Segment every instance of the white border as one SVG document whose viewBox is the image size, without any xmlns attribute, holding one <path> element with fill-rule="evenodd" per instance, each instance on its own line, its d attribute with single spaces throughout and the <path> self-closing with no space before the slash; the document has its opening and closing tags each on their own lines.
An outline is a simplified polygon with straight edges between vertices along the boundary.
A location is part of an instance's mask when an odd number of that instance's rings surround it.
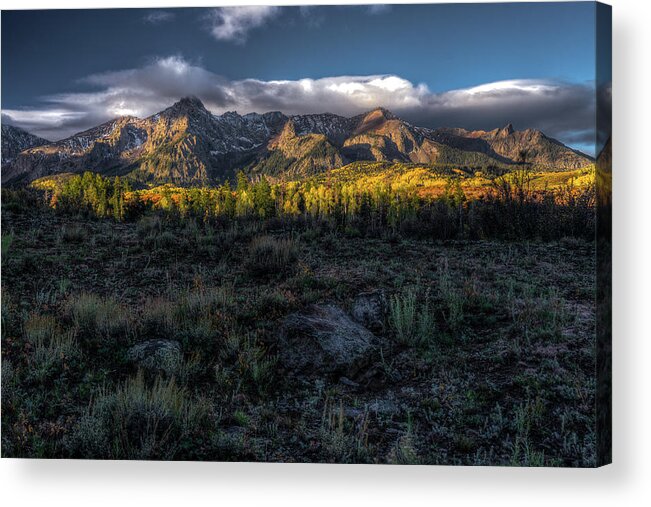
<svg viewBox="0 0 651 507">
<path fill-rule="evenodd" d="M 650 389 L 651 335 L 648 323 L 651 301 L 649 297 L 651 259 L 649 229 L 651 135 L 649 99 L 651 30 L 648 23 L 651 2 L 644 0 L 613 0 L 614 31 L 614 221 L 614 464 L 598 470 L 372 466 L 261 464 L 57 461 L 3 459 L 0 463 L 0 498 L 8 505 L 44 505 L 48 507 L 79 505 L 115 506 L 130 505 L 181 506 L 198 504 L 335 506 L 342 505 L 467 505 L 480 506 L 651 505 L 651 458 Z M 119 7 L 146 7 L 179 6 L 179 0 L 100 1 L 96 0 L 0 0 L 1 9 Z M 190 1 L 193 6 L 234 5 L 234 1 Z M 237 2 L 241 4 L 306 4 L 299 1 L 267 2 L 262 0 Z M 330 0 L 329 4 L 374 2 Z"/>
</svg>

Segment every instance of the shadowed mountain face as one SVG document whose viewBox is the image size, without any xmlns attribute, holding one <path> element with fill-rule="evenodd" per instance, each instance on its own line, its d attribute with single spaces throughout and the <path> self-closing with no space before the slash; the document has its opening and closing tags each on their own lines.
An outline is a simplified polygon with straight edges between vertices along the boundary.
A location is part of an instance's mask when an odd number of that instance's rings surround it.
<svg viewBox="0 0 651 507">
<path fill-rule="evenodd" d="M 591 163 L 592 159 L 535 130 L 515 131 L 511 126 L 486 132 L 457 129 L 428 129 L 413 126 L 381 108 L 350 118 L 327 113 L 295 116 L 287 116 L 279 112 L 241 115 L 231 112 L 218 116 L 209 112 L 197 98 L 190 97 L 181 100 L 167 109 L 147 118 L 122 117 L 58 142 L 20 145 L 8 137 L 7 143 L 16 154 L 7 156 L 12 161 L 3 167 L 2 182 L 31 181 L 40 177 L 63 172 L 95 171 L 107 175 L 128 175 L 138 182 L 149 183 L 169 182 L 182 185 L 206 184 L 231 178 L 238 169 L 281 178 L 308 176 L 355 161 L 394 161 L 424 164 L 443 163 L 470 166 L 483 166 L 526 162 L 552 170 L 574 169 Z M 3 165 L 5 157 L 5 130 L 3 126 Z"/>
<path fill-rule="evenodd" d="M 50 143 L 47 140 L 31 134 L 20 128 L 8 125 L 2 125 L 1 134 L 2 139 L 1 148 L 2 168 L 11 163 L 19 153 L 27 149 Z"/>
<path fill-rule="evenodd" d="M 525 162 L 538 166 L 558 169 L 578 169 L 593 161 L 584 154 L 570 148 L 555 140 L 544 135 L 541 131 L 530 129 L 522 131 L 515 131 L 510 123 L 507 126 L 489 131 L 469 131 L 456 128 L 442 128 L 434 131 L 434 138 L 440 142 L 464 151 L 474 151 L 484 153 L 505 163 L 514 162 Z"/>
</svg>

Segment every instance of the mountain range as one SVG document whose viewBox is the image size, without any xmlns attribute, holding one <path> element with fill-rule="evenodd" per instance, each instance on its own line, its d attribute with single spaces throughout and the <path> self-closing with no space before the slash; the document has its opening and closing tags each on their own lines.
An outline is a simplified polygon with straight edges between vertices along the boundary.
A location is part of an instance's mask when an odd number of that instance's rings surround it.
<svg viewBox="0 0 651 507">
<path fill-rule="evenodd" d="M 2 183 L 25 183 L 41 177 L 64 172 L 94 171 L 107 175 L 127 175 L 135 181 L 143 183 L 173 183 L 181 185 L 209 184 L 231 178 L 237 170 L 284 179 L 309 176 L 356 161 L 386 161 L 425 164 L 451 164 L 470 167 L 507 166 L 525 162 L 542 169 L 555 170 L 576 169 L 592 163 L 593 159 L 535 130 L 516 131 L 511 125 L 488 131 L 472 131 L 456 128 L 429 129 L 412 125 L 382 107 L 350 118 L 329 113 L 288 116 L 280 112 L 240 114 L 232 112 L 214 116 L 196 97 L 186 97 L 168 108 L 147 118 L 121 117 L 56 142 L 49 142 L 15 127 L 2 125 Z"/>
</svg>

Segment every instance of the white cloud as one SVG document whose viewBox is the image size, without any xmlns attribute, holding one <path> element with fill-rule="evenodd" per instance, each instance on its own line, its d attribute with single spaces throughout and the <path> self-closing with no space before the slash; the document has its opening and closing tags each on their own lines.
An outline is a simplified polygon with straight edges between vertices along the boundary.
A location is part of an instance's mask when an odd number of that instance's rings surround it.
<svg viewBox="0 0 651 507">
<path fill-rule="evenodd" d="M 87 115 L 82 111 L 77 112 L 66 109 L 55 109 L 11 109 L 2 111 L 2 123 L 18 126 L 29 132 L 49 140 L 57 140 L 79 130 L 85 129 L 79 125 L 79 121 L 84 122 Z M 77 124 L 80 128 L 75 127 Z"/>
<path fill-rule="evenodd" d="M 250 31 L 261 26 L 279 13 L 280 8 L 276 6 L 240 6 L 238 7 L 223 7 L 213 9 L 210 15 L 211 27 L 211 33 L 217 40 L 230 41 L 237 43 L 244 43 L 246 40 Z"/>
<path fill-rule="evenodd" d="M 397 76 L 389 75 L 373 75 L 369 76 L 342 76 L 300 80 L 266 81 L 251 79 L 231 82 L 230 87 L 240 109 L 249 110 L 279 110 L 291 114 L 300 114 L 325 111 L 345 115 L 356 114 L 381 105 L 388 108 L 399 110 L 409 106 L 417 107 L 423 103 L 430 91 L 423 85 L 417 86 Z"/>
<path fill-rule="evenodd" d="M 516 80 L 502 81 L 438 93 L 431 92 L 426 85 L 413 83 L 397 75 L 340 76 L 311 79 L 265 81 L 257 79 L 229 80 L 179 56 L 158 59 L 142 67 L 93 75 L 85 79 L 84 83 L 93 87 L 95 91 L 54 95 L 42 99 L 46 107 L 35 109 L 3 110 L 5 119 L 34 133 L 47 138 L 58 139 L 126 113 L 142 117 L 158 112 L 184 96 L 195 95 L 203 101 L 207 108 L 217 114 L 233 109 L 243 113 L 278 110 L 288 114 L 328 112 L 349 116 L 382 106 L 416 125 L 432 127 L 457 126 L 472 129 L 492 129 L 512 122 L 517 129 L 536 128 L 566 143 L 583 144 L 594 142 L 595 92 L 592 86 L 543 80 Z"/>
<path fill-rule="evenodd" d="M 165 23 L 174 19 L 176 15 L 172 12 L 164 11 L 156 10 L 158 11 L 153 11 L 144 16 L 143 19 L 146 23 L 155 24 Z"/>
<path fill-rule="evenodd" d="M 391 11 L 391 5 L 385 4 L 374 4 L 367 6 L 367 10 L 370 14 L 375 15 L 383 14 L 388 12 Z"/>
</svg>

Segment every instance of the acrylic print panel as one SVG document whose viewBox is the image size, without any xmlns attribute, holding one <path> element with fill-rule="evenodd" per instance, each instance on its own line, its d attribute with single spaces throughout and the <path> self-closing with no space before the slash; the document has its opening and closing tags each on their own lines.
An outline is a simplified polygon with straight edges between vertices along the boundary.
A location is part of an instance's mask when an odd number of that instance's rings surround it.
<svg viewBox="0 0 651 507">
<path fill-rule="evenodd" d="M 2 11 L 2 451 L 3 457 L 593 467 L 610 462 L 610 239 L 611 235 L 610 6 L 591 2 L 533 3 L 18 11 Z"/>
</svg>

